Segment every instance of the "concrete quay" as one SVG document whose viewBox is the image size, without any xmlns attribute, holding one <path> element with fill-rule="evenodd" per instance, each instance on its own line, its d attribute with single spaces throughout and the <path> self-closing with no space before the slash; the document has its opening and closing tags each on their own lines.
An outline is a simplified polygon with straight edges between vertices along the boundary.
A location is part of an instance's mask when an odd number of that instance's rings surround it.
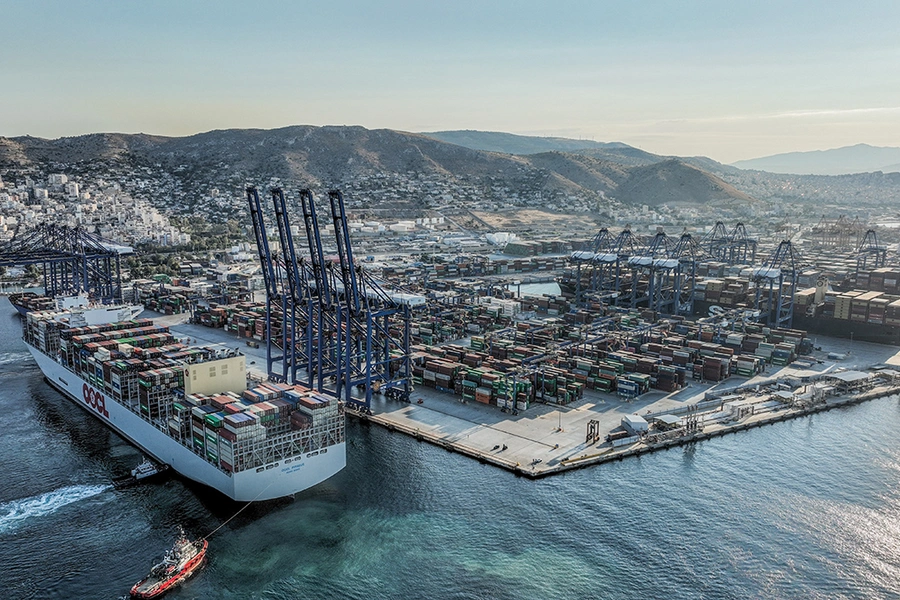
<svg viewBox="0 0 900 600">
<path fill-rule="evenodd" d="M 668 394 L 654 390 L 628 403 L 613 395 L 587 390 L 580 401 L 564 406 L 537 403 L 515 415 L 502 412 L 498 407 L 471 402 L 464 403 L 455 395 L 424 387 L 416 389 L 409 404 L 376 396 L 370 415 L 347 411 L 349 416 L 405 434 L 529 478 L 538 478 L 699 441 L 857 403 L 883 396 L 900 393 L 900 385 L 881 385 L 861 393 L 830 398 L 811 406 L 776 405 L 736 421 L 728 420 L 714 410 L 722 405 L 713 398 L 741 391 L 753 397 L 753 389 L 780 380 L 802 381 L 840 370 L 865 369 L 881 365 L 900 369 L 900 354 L 894 347 L 857 342 L 848 347 L 847 340 L 820 337 L 815 342 L 821 349 L 799 362 L 813 363 L 809 368 L 792 365 L 781 368 L 770 367 L 763 373 L 751 379 L 732 377 L 717 384 L 693 382 L 681 390 Z M 604 442 L 605 434 L 620 425 L 622 417 L 628 414 L 684 414 L 688 408 L 701 403 L 702 432 L 650 443 L 642 441 L 616 448 Z M 587 440 L 587 427 L 590 420 L 598 420 L 601 439 L 592 443 Z M 841 361 L 826 360 L 828 353 L 845 353 L 850 353 Z"/>
<path fill-rule="evenodd" d="M 381 407 L 370 415 L 348 411 L 348 416 L 408 435 L 443 448 L 510 471 L 529 478 L 538 478 L 712 438 L 858 403 L 880 397 L 900 393 L 900 385 L 884 385 L 856 395 L 831 398 L 820 404 L 799 408 L 786 405 L 779 409 L 758 413 L 737 421 L 717 422 L 706 425 L 699 432 L 655 442 L 639 441 L 616 449 L 602 440 L 593 443 L 586 440 L 586 422 L 595 407 L 583 406 L 567 410 L 541 405 L 515 416 L 500 413 L 505 419 L 486 414 L 477 405 L 449 411 L 445 405 L 409 404 L 392 401 L 397 407 Z M 610 410 L 609 414 L 619 417 L 629 413 Z M 609 429 L 619 425 L 617 420 Z"/>
</svg>

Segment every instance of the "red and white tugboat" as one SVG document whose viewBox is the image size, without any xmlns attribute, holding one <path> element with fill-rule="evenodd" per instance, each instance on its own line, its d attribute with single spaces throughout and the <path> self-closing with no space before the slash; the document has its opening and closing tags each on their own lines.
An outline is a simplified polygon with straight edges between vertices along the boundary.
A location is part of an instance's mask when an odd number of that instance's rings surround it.
<svg viewBox="0 0 900 600">
<path fill-rule="evenodd" d="M 134 585 L 131 590 L 131 598 L 146 599 L 158 598 L 187 579 L 203 566 L 209 541 L 204 539 L 196 541 L 189 541 L 182 530 L 172 549 L 168 551 L 162 562 L 154 566 L 147 577 Z"/>
</svg>

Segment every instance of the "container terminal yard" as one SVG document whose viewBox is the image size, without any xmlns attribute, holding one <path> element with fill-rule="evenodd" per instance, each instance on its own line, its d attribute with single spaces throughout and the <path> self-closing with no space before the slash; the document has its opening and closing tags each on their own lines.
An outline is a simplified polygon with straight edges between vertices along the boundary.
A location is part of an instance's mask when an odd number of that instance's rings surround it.
<svg viewBox="0 0 900 600">
<path fill-rule="evenodd" d="M 465 255 L 418 260 L 356 261 L 341 193 L 328 193 L 329 219 L 317 216 L 317 201 L 307 189 L 293 195 L 274 188 L 268 195 L 249 187 L 247 197 L 259 261 L 264 301 L 256 301 L 249 285 L 217 283 L 213 292 L 188 280 L 122 283 L 118 253 L 100 240 L 46 227 L 35 237 L 12 241 L 0 251 L 3 265 L 45 264 L 45 287 L 51 295 L 87 293 L 99 300 L 138 300 L 157 315 L 154 321 L 189 341 L 237 349 L 247 357 L 248 379 L 303 385 L 336 398 L 350 417 L 394 430 L 529 477 L 539 477 L 787 419 L 897 391 L 900 357 L 891 345 L 900 342 L 900 265 L 871 229 L 851 231 L 840 223 L 818 223 L 797 241 L 761 242 L 740 222 L 730 228 L 719 222 L 704 235 L 654 233 L 649 236 L 603 228 L 589 240 L 519 242 L 503 256 Z M 17 299 L 20 309 L 45 310 L 47 299 L 24 296 Z M 526 288 L 535 282 L 557 283 L 559 293 L 532 293 Z M 50 239 L 59 242 L 57 256 L 34 250 Z"/>
<path fill-rule="evenodd" d="M 653 390 L 633 399 L 587 390 L 579 400 L 563 405 L 536 402 L 517 414 L 427 386 L 416 386 L 408 402 L 377 395 L 371 405 L 371 415 L 360 411 L 347 411 L 349 417 L 383 427 L 528 477 L 541 477 L 758 426 L 900 391 L 900 350 L 881 344 L 854 341 L 848 355 L 848 340 L 817 335 L 814 353 L 785 367 L 771 366 L 750 378 L 734 376 L 717 383 L 694 381 L 676 393 Z M 157 316 L 155 322 L 173 324 L 172 331 L 206 345 L 234 346 L 237 337 L 223 328 L 211 328 L 185 322 L 186 315 Z M 264 378 L 265 348 L 244 347 L 252 378 Z M 622 421 L 632 419 L 632 426 L 642 427 L 641 418 L 653 431 L 630 433 Z M 597 439 L 587 439 L 593 421 Z M 693 432 L 685 431 L 694 418 L 698 426 Z"/>
</svg>

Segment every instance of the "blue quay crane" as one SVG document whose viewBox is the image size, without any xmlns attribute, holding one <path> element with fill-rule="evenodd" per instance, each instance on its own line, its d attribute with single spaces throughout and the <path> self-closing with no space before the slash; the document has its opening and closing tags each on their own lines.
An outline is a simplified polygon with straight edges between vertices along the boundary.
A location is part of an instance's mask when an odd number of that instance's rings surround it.
<svg viewBox="0 0 900 600">
<path fill-rule="evenodd" d="M 611 246 L 612 251 L 609 255 L 598 256 L 597 260 L 600 270 L 598 281 L 598 289 L 601 294 L 612 299 L 611 303 L 617 306 L 623 306 L 630 302 L 630 283 L 627 279 L 627 268 L 630 258 L 638 253 L 638 249 L 643 245 L 639 237 L 633 234 L 630 228 L 626 228 L 616 237 Z"/>
<path fill-rule="evenodd" d="M 728 239 L 726 261 L 730 264 L 746 264 L 755 262 L 758 243 L 758 240 L 750 237 L 744 224 L 739 222 L 730 233 Z"/>
<path fill-rule="evenodd" d="M 794 305 L 794 295 L 799 277 L 800 259 L 790 240 L 783 240 L 760 268 L 754 269 L 752 277 L 755 287 L 754 309 L 759 311 L 759 320 L 771 327 L 780 327 L 791 328 Z"/>
<path fill-rule="evenodd" d="M 885 266 L 887 252 L 886 248 L 878 244 L 877 235 L 874 230 L 870 229 L 866 232 L 857 250 L 856 257 L 856 275 L 858 279 L 860 271 L 881 268 Z"/>
<path fill-rule="evenodd" d="M 302 366 L 306 374 L 303 383 L 309 387 L 313 387 L 313 379 L 318 367 L 312 344 L 315 336 L 314 317 L 314 307 L 305 262 L 302 257 L 298 257 L 292 235 L 284 192 L 279 187 L 271 190 L 283 261 L 286 285 L 284 309 L 284 321 L 285 379 L 294 383 L 299 382 L 298 371 Z"/>
<path fill-rule="evenodd" d="M 345 400 L 370 407 L 373 391 L 387 392 L 408 400 L 411 391 L 412 373 L 409 351 L 410 325 L 412 311 L 426 306 L 425 297 L 396 290 L 387 290 L 366 271 L 354 263 L 343 196 L 339 190 L 333 190 L 328 193 L 336 239 L 342 288 L 337 296 L 336 313 L 338 324 L 336 350 L 337 371 L 335 392 L 338 397 L 344 396 Z M 359 392 L 365 391 L 365 399 L 352 397 L 354 387 Z"/>
<path fill-rule="evenodd" d="M 642 244 L 628 227 L 614 238 L 606 228 L 602 228 L 592 240 L 587 250 L 576 251 L 571 254 L 569 260 L 575 267 L 573 275 L 575 302 L 577 306 L 583 306 L 589 298 L 599 298 L 613 304 L 620 304 L 621 298 L 630 294 L 630 287 L 625 280 L 627 273 L 626 265 L 628 260 Z"/>
<path fill-rule="evenodd" d="M 311 379 L 316 390 L 326 390 L 326 384 L 337 383 L 339 370 L 335 345 L 339 327 L 338 307 L 335 301 L 336 287 L 331 263 L 326 262 L 313 195 L 309 189 L 302 189 L 299 195 L 309 253 L 309 267 L 312 277 L 311 284 L 315 302 L 310 318 L 313 327 L 309 330 L 310 342 L 310 350 L 315 356 L 315 364 Z"/>
<path fill-rule="evenodd" d="M 723 222 L 718 221 L 712 230 L 701 239 L 699 244 L 706 253 L 714 260 L 728 263 L 732 265 L 751 263 L 755 261 L 758 241 L 750 237 L 744 224 L 739 222 L 731 231 L 727 231 Z"/>
<path fill-rule="evenodd" d="M 273 258 L 270 251 L 259 193 L 255 187 L 248 187 L 246 191 L 250 212 L 252 225 L 266 291 L 266 348 L 267 374 L 271 380 L 285 380 L 289 372 L 289 352 L 284 348 L 289 337 L 287 333 L 287 319 L 283 317 L 287 312 L 287 295 L 283 293 L 283 284 L 281 275 L 284 271 Z M 277 332 L 272 328 L 276 316 L 281 316 L 281 331 Z"/>
<path fill-rule="evenodd" d="M 692 315 L 694 308 L 694 299 L 696 294 L 697 272 L 697 263 L 707 257 L 700 243 L 690 233 L 684 232 L 675 244 L 669 256 L 678 261 L 679 265 L 676 271 L 673 283 L 674 293 L 674 302 L 672 314 L 681 315 Z"/>
<path fill-rule="evenodd" d="M 602 285 L 602 273 L 598 265 L 602 256 L 607 255 L 612 251 L 614 240 L 605 226 L 592 239 L 587 249 L 573 252 L 569 258 L 569 262 L 575 265 L 575 296 L 574 301 L 577 306 L 584 306 L 587 301 L 587 295 L 596 292 Z"/>
<path fill-rule="evenodd" d="M 309 258 L 300 256 L 291 232 L 287 195 L 279 188 L 271 190 L 280 244 L 281 262 L 269 250 L 258 193 L 252 187 L 248 193 L 260 259 L 267 284 L 267 315 L 283 314 L 281 346 L 274 345 L 271 336 L 267 345 L 281 351 L 280 356 L 270 350 L 270 378 L 302 383 L 354 405 L 370 408 L 373 393 L 383 392 L 408 398 L 411 390 L 412 372 L 409 354 L 409 326 L 412 311 L 426 305 L 424 297 L 394 289 L 387 290 L 354 261 L 343 197 L 337 189 L 328 193 L 337 251 L 337 264 L 327 259 L 313 194 L 307 189 L 299 191 L 299 204 L 303 219 Z"/>
<path fill-rule="evenodd" d="M 628 259 L 628 264 L 632 271 L 631 282 L 631 291 L 629 299 L 629 308 L 636 308 L 645 306 L 649 309 L 663 313 L 671 313 L 674 301 L 671 281 L 674 271 L 679 265 L 678 261 L 670 258 L 671 248 L 673 244 L 670 238 L 663 232 L 659 230 L 640 251 Z"/>
<path fill-rule="evenodd" d="M 26 232 L 17 231 L 11 240 L 0 247 L 0 266 L 8 267 L 15 266 L 41 265 L 46 296 L 54 297 L 84 294 L 93 300 L 105 303 L 123 302 L 122 294 L 120 256 L 132 253 L 131 249 L 88 232 L 80 226 L 72 227 L 49 224 L 42 224 Z"/>
</svg>

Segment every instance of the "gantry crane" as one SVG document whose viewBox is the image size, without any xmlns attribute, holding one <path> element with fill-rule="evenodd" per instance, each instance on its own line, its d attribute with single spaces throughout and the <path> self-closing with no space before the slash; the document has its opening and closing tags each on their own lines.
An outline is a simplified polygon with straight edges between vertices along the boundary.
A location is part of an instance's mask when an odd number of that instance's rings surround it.
<svg viewBox="0 0 900 600">
<path fill-rule="evenodd" d="M 288 321 L 283 317 L 287 311 L 287 298 L 284 292 L 281 276 L 284 270 L 273 257 L 270 251 L 261 203 L 258 191 L 255 187 L 247 187 L 246 192 L 254 235 L 266 292 L 266 361 L 268 378 L 278 380 L 286 380 L 290 371 L 288 351 L 285 347 L 290 338 L 286 330 Z M 277 314 L 281 316 L 280 332 L 273 328 Z"/>
<path fill-rule="evenodd" d="M 283 305 L 284 315 L 284 325 L 285 379 L 292 382 L 302 381 L 309 387 L 313 387 L 313 377 L 317 367 L 312 345 L 315 333 L 315 312 L 305 262 L 297 254 L 291 231 L 290 222 L 284 193 L 280 188 L 275 188 L 271 190 L 283 261 L 286 286 Z M 301 379 L 298 371 L 302 368 L 306 375 Z"/>
<path fill-rule="evenodd" d="M 123 301 L 121 278 L 120 255 L 132 253 L 131 247 L 123 246 L 90 233 L 80 226 L 72 227 L 49 224 L 41 224 L 25 233 L 17 231 L 13 238 L 0 248 L 0 266 L 6 267 L 13 266 L 41 265 L 46 296 L 54 297 L 84 294 L 93 300 L 106 303 Z"/>
<path fill-rule="evenodd" d="M 271 190 L 281 250 L 281 261 L 275 259 L 269 249 L 258 193 L 254 188 L 248 188 L 248 195 L 256 240 L 267 290 L 267 355 L 270 378 L 305 384 L 350 403 L 370 407 L 373 392 L 383 391 L 409 398 L 412 380 L 409 352 L 409 328 L 411 311 L 426 304 L 424 296 L 386 290 L 354 262 L 343 196 L 337 189 L 328 193 L 338 257 L 337 265 L 327 260 L 313 194 L 309 189 L 300 190 L 299 197 L 309 257 L 300 257 L 291 232 L 287 195 L 279 188 Z M 272 316 L 278 313 L 283 316 L 280 346 L 272 329 Z"/>
<path fill-rule="evenodd" d="M 784 239 L 762 265 L 753 271 L 752 280 L 755 286 L 754 310 L 759 311 L 759 320 L 771 327 L 791 327 L 793 318 L 794 296 L 799 275 L 800 259 L 790 241 Z"/>
<path fill-rule="evenodd" d="M 880 268 L 885 266 L 887 250 L 878 244 L 876 232 L 870 228 L 865 234 L 856 252 L 856 272 L 857 278 L 861 270 L 875 269 Z"/>
<path fill-rule="evenodd" d="M 718 221 L 712 230 L 700 240 L 699 245 L 712 259 L 730 264 L 744 264 L 751 263 L 755 260 L 758 241 L 750 237 L 744 224 L 738 222 L 731 231 L 727 231 L 723 222 Z"/>
<path fill-rule="evenodd" d="M 336 359 L 338 369 L 335 393 L 349 402 L 364 403 L 366 407 L 370 407 L 373 391 L 388 391 L 408 400 L 411 389 L 412 373 L 409 351 L 411 310 L 426 307 L 426 297 L 398 291 L 388 291 L 366 271 L 355 264 L 349 236 L 349 227 L 342 193 L 337 189 L 328 193 L 337 245 L 342 290 L 336 303 L 337 328 Z M 355 398 L 350 394 L 354 389 L 365 392 L 365 398 Z"/>
<path fill-rule="evenodd" d="M 758 242 L 759 241 L 750 237 L 744 224 L 739 222 L 735 226 L 728 236 L 726 251 L 724 257 L 724 261 L 730 264 L 748 264 L 755 261 Z"/>
</svg>

